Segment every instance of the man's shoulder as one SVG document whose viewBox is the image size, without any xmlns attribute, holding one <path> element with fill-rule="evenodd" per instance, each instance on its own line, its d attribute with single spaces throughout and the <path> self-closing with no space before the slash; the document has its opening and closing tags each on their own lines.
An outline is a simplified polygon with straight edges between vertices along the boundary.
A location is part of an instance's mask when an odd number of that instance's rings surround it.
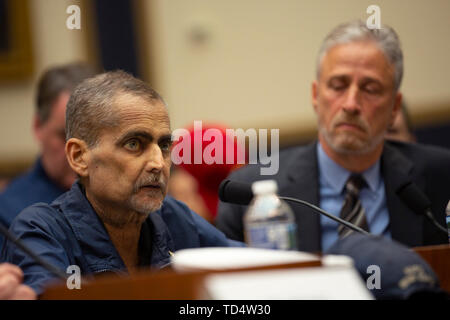
<svg viewBox="0 0 450 320">
<path fill-rule="evenodd" d="M 168 229 L 175 244 L 176 249 L 210 246 L 222 246 L 237 245 L 229 243 L 224 234 L 217 229 L 190 209 L 183 203 L 167 195 L 164 200 L 161 208 L 158 212 Z"/>
<path fill-rule="evenodd" d="M 67 229 L 67 227 L 63 227 L 64 223 L 62 215 L 58 214 L 57 210 L 48 204 L 44 203 L 37 203 L 23 209 L 12 221 L 9 227 L 10 232 L 19 238 L 28 237 L 31 233 L 33 236 L 40 235 L 38 238 L 47 239 L 47 237 L 56 238 L 60 238 L 63 233 L 63 229 Z"/>
<path fill-rule="evenodd" d="M 160 212 L 163 213 L 173 213 L 180 214 L 184 215 L 189 212 L 190 213 L 191 211 L 187 205 L 182 202 L 177 200 L 168 194 L 164 199 L 161 208 Z"/>
<path fill-rule="evenodd" d="M 0 195 L 0 220 L 5 223 L 9 224 L 14 217 L 25 207 L 30 204 L 26 200 L 28 192 L 30 192 L 30 188 L 34 186 L 33 180 L 33 175 L 31 171 L 27 171 L 27 172 L 14 179 L 9 183 L 5 189 Z"/>
<path fill-rule="evenodd" d="M 49 203 L 59 196 L 63 191 L 46 177 L 39 173 L 38 163 L 32 168 L 10 182 L 3 192 L 0 195 L 0 207 L 2 218 L 8 223 L 25 208 L 35 203 L 42 202 Z"/>
<path fill-rule="evenodd" d="M 22 195 L 26 189 L 27 188 L 33 185 L 34 180 L 32 171 L 28 171 L 10 181 L 4 190 L 0 195 L 0 199 L 4 199 L 12 197 L 10 196 Z"/>
<path fill-rule="evenodd" d="M 64 211 L 65 206 L 70 206 L 73 201 L 72 197 L 70 190 L 63 193 L 50 202 L 43 202 L 45 201 L 36 202 L 30 205 L 28 205 L 19 212 L 13 221 L 39 221 L 45 224 L 49 223 L 50 224 L 58 222 L 63 218 L 63 214 L 57 214 L 61 211 Z"/>
<path fill-rule="evenodd" d="M 194 224 L 193 219 L 193 213 L 186 204 L 182 202 L 175 199 L 168 194 L 164 199 L 160 209 L 156 213 L 161 217 L 164 222 L 170 229 L 174 226 L 183 225 L 187 226 L 190 225 L 192 226 Z"/>
<path fill-rule="evenodd" d="M 50 224 L 54 222 L 59 219 L 57 212 L 57 209 L 53 206 L 46 203 L 40 202 L 29 206 L 24 209 L 16 216 L 11 224 L 11 227 L 17 224 L 38 222 L 44 224 Z"/>
<path fill-rule="evenodd" d="M 198 221 L 196 219 L 198 215 L 194 212 L 184 203 L 167 194 L 163 201 L 161 208 L 157 212 L 164 222 L 170 229 L 175 227 L 178 228 L 197 228 Z"/>
<path fill-rule="evenodd" d="M 437 146 L 429 145 L 418 143 L 409 143 L 393 141 L 387 141 L 386 144 L 387 146 L 396 150 L 403 154 L 407 159 L 411 160 L 414 164 L 418 164 L 426 166 L 433 166 L 438 165 L 442 166 L 444 162 L 445 163 L 450 163 L 450 150 Z"/>
</svg>

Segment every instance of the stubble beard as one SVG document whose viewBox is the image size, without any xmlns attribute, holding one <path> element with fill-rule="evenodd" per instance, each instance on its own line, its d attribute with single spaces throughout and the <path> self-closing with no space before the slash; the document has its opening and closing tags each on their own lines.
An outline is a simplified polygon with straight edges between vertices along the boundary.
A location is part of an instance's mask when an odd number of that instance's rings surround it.
<svg viewBox="0 0 450 320">
<path fill-rule="evenodd" d="M 161 208 L 165 195 L 165 193 L 167 182 L 163 179 L 161 175 L 151 175 L 144 178 L 138 180 L 133 188 L 133 193 L 129 200 L 129 204 L 131 208 L 139 214 L 148 217 L 149 214 L 158 210 Z M 152 199 L 141 199 L 141 197 L 145 195 L 139 194 L 142 187 L 151 183 L 158 183 L 161 187 L 158 189 L 146 191 L 151 194 L 145 196 Z"/>
<path fill-rule="evenodd" d="M 151 201 L 145 201 L 145 202 L 139 199 L 137 199 L 137 196 L 132 196 L 129 202 L 129 204 L 133 211 L 137 212 L 140 215 L 146 218 L 147 218 L 149 214 L 156 211 L 160 209 L 162 205 L 163 199 L 157 201 L 156 199 Z"/>
<path fill-rule="evenodd" d="M 378 134 L 371 138 L 365 140 L 359 137 L 354 134 L 347 132 L 336 132 L 334 123 L 332 126 L 332 131 L 328 131 L 325 125 L 324 126 L 319 119 L 319 132 L 331 149 L 337 153 L 345 155 L 361 155 L 369 153 L 375 150 L 378 145 L 384 141 L 384 137 L 387 130 L 387 128 Z M 367 125 L 363 125 L 364 129 L 366 132 L 369 130 Z"/>
</svg>

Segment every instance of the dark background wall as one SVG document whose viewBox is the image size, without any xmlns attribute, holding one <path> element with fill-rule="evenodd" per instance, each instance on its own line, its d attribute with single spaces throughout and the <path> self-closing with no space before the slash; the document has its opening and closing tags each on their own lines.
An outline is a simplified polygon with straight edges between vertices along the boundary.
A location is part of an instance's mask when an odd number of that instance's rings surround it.
<svg viewBox="0 0 450 320">
<path fill-rule="evenodd" d="M 134 21 L 133 8 L 130 0 L 95 0 L 95 15 L 97 20 L 98 32 L 99 54 L 102 66 L 107 71 L 121 69 L 130 73 L 136 76 L 140 76 L 138 60 L 137 59 L 136 44 L 135 40 L 136 36 Z"/>
</svg>

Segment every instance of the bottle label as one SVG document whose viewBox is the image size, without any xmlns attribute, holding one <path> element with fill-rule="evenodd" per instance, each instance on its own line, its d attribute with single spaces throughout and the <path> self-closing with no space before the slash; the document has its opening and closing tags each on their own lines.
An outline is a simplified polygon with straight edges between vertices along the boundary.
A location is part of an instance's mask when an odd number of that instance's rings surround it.
<svg viewBox="0 0 450 320">
<path fill-rule="evenodd" d="M 296 225 L 293 223 L 272 223 L 270 224 L 262 224 L 248 225 L 246 229 L 247 242 L 250 247 L 254 247 L 271 249 L 292 250 L 297 250 L 295 235 L 296 235 Z"/>
</svg>

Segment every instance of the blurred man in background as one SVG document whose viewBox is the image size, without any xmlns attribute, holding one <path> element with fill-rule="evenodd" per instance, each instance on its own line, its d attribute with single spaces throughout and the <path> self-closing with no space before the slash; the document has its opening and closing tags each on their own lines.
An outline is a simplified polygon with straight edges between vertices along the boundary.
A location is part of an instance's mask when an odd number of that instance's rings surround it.
<svg viewBox="0 0 450 320">
<path fill-rule="evenodd" d="M 24 174 L 11 181 L 0 195 L 0 222 L 8 227 L 16 215 L 26 207 L 37 202 L 50 202 L 70 188 L 76 177 L 67 162 L 64 150 L 65 142 L 65 118 L 66 106 L 72 91 L 79 82 L 96 74 L 93 69 L 81 62 L 49 68 L 40 78 L 37 89 L 36 110 L 33 122 L 33 129 L 34 135 L 39 145 L 40 155 L 30 170 Z M 0 235 L 0 248 L 4 240 Z"/>
<path fill-rule="evenodd" d="M 401 141 L 406 142 L 416 142 L 416 138 L 414 134 L 412 125 L 408 110 L 406 105 L 403 101 L 401 109 L 397 114 L 394 120 L 392 125 L 388 129 L 386 135 L 386 139 Z"/>
</svg>

